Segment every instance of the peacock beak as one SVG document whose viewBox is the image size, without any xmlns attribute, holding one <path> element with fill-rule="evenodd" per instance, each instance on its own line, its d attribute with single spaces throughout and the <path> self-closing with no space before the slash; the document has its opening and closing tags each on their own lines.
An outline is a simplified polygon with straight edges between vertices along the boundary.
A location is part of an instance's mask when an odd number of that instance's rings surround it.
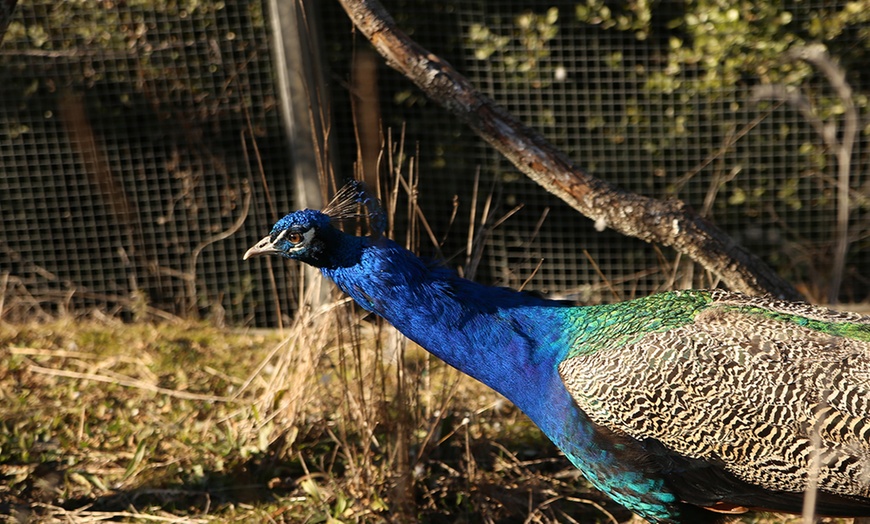
<svg viewBox="0 0 870 524">
<path fill-rule="evenodd" d="M 260 240 L 256 244 L 246 251 L 243 257 L 243 261 L 252 257 L 257 256 L 273 254 L 283 254 L 282 250 L 276 246 L 276 241 L 281 239 L 280 237 L 276 238 L 274 242 L 271 235 L 269 235 Z"/>
</svg>

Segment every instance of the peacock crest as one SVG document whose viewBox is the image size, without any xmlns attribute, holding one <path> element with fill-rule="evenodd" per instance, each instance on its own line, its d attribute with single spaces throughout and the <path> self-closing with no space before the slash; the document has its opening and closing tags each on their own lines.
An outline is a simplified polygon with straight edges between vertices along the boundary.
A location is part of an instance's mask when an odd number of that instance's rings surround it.
<svg viewBox="0 0 870 524">
<path fill-rule="evenodd" d="M 376 237 L 383 235 L 386 229 L 386 215 L 378 200 L 363 182 L 355 180 L 351 180 L 339 189 L 328 204 L 322 209 L 323 213 L 329 216 L 332 221 L 338 222 L 363 218 L 368 219 L 371 234 Z"/>
</svg>

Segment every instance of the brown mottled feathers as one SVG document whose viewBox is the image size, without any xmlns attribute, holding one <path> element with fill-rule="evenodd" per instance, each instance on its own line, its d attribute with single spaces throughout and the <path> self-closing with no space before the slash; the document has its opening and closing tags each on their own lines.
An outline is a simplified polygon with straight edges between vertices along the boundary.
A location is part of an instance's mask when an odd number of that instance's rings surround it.
<svg viewBox="0 0 870 524">
<path fill-rule="evenodd" d="M 834 312 L 817 307 L 714 291 L 710 303 L 689 322 L 669 329 L 644 331 L 600 346 L 593 352 L 575 352 L 558 367 L 566 386 L 579 405 L 594 422 L 640 441 L 655 440 L 669 453 L 715 465 L 742 483 L 773 492 L 803 494 L 815 471 L 820 492 L 835 497 L 857 498 L 855 504 L 870 504 L 870 317 Z M 720 509 L 730 510 L 732 505 L 725 499 Z"/>
</svg>

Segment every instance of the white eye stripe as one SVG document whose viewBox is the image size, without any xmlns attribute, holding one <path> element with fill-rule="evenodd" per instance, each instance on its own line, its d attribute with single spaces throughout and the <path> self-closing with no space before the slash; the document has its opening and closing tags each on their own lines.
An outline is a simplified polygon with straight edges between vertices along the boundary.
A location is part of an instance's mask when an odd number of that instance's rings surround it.
<svg viewBox="0 0 870 524">
<path fill-rule="evenodd" d="M 316 231 L 312 228 L 307 230 L 302 233 L 303 238 L 304 239 L 298 243 L 300 244 L 306 244 L 310 242 L 315 236 L 316 235 Z"/>
</svg>

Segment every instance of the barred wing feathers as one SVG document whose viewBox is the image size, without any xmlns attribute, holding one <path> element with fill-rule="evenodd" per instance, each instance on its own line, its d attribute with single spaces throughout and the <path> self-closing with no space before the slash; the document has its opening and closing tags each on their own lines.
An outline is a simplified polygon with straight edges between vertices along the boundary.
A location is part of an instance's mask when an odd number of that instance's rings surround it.
<svg viewBox="0 0 870 524">
<path fill-rule="evenodd" d="M 801 493 L 807 489 L 812 462 L 818 450 L 818 486 L 821 492 L 859 500 L 859 505 L 870 504 L 870 318 L 799 304 L 713 291 L 708 304 L 692 313 L 693 320 L 677 327 L 627 337 L 619 332 L 611 346 L 598 344 L 594 351 L 575 351 L 558 366 L 569 393 L 595 423 L 642 441 L 655 440 L 676 456 L 712 464 L 748 485 L 778 492 Z M 819 447 L 812 445 L 815 431 Z"/>
</svg>

